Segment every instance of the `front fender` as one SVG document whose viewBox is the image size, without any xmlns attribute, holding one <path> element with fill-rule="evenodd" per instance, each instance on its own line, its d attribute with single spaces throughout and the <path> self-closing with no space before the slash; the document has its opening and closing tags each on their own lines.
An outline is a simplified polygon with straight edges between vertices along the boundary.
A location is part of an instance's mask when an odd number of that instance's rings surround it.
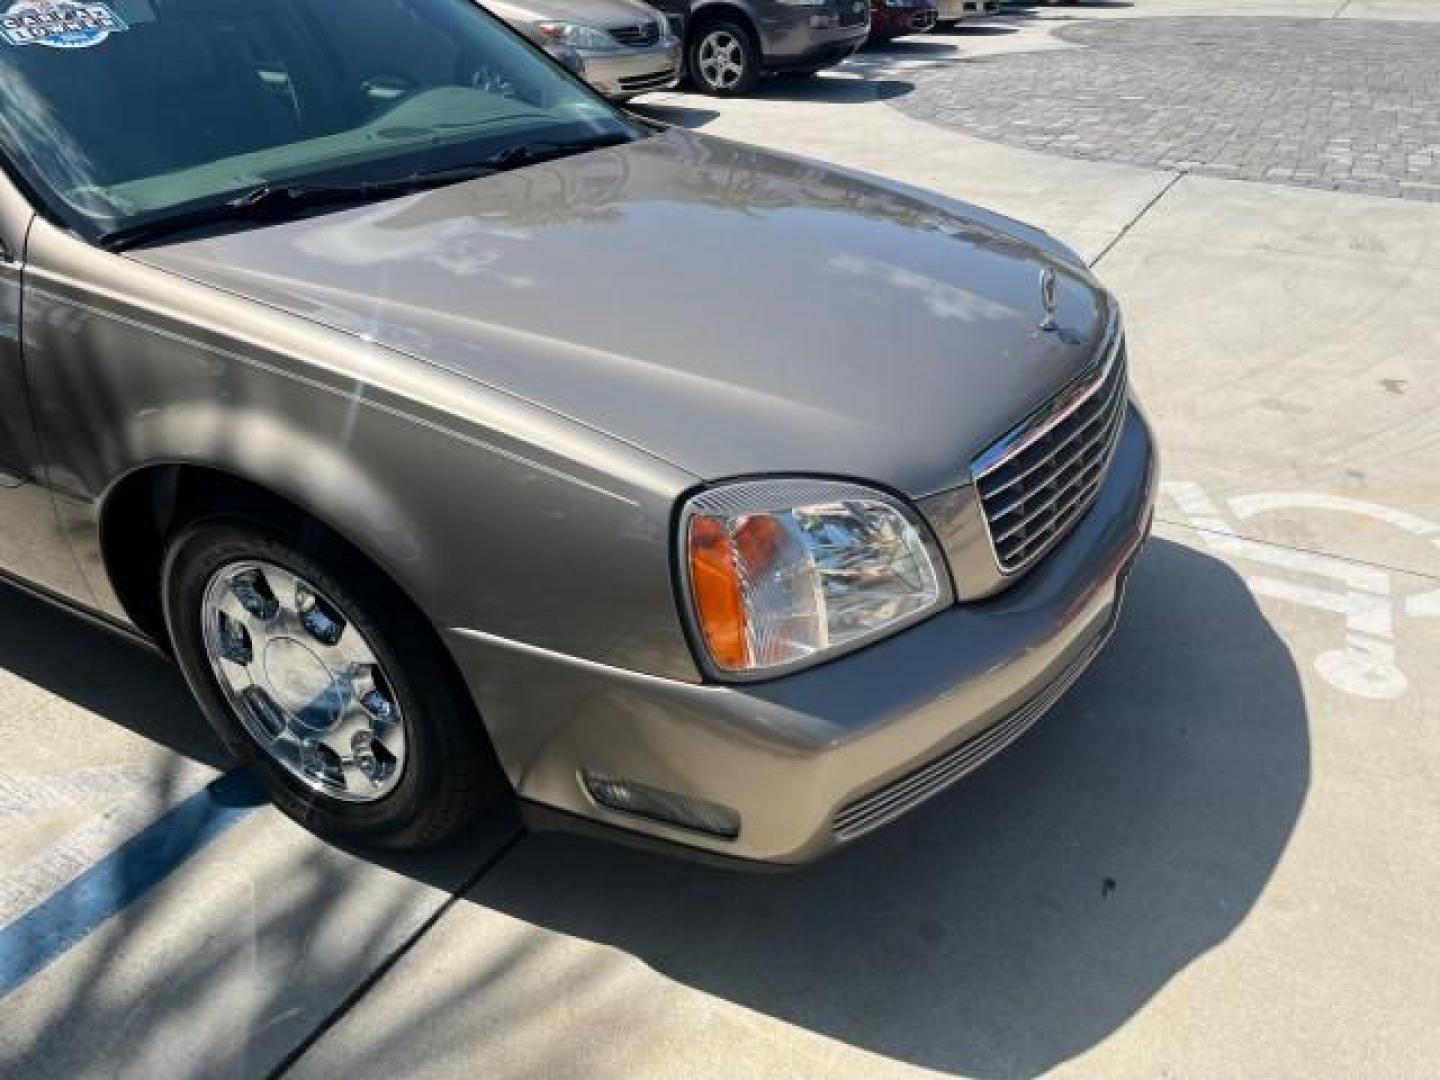
<svg viewBox="0 0 1440 1080">
<path fill-rule="evenodd" d="M 96 249 L 45 225 L 32 240 L 23 335 L 46 475 L 68 509 L 75 549 L 107 614 L 124 617 L 104 566 L 99 521 L 107 500 L 130 475 L 161 465 L 196 465 L 243 479 L 290 501 L 337 532 L 385 571 L 439 628 L 466 627 L 595 662 L 691 681 L 699 677 L 676 610 L 671 569 L 671 516 L 675 500 L 696 478 L 642 452 L 522 401 L 351 336 Z"/>
</svg>

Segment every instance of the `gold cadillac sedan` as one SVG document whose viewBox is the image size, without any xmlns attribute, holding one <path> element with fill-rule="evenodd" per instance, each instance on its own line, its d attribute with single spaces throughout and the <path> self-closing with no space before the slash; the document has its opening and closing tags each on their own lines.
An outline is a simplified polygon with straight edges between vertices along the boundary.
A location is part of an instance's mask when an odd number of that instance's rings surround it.
<svg viewBox="0 0 1440 1080">
<path fill-rule="evenodd" d="M 871 831 L 963 776 L 1023 733 L 1087 666 L 1114 627 L 1126 576 L 1149 530 L 1157 465 L 1150 431 L 1130 392 L 1118 306 L 1073 253 L 1042 232 L 984 210 L 881 180 L 628 117 L 471 0 L 17 0 L 0 15 L 0 569 L 14 581 L 172 654 L 214 729 L 290 814 L 326 835 L 397 848 L 437 843 L 498 797 L 517 799 L 531 821 L 658 843 L 719 859 L 801 863 Z"/>
</svg>

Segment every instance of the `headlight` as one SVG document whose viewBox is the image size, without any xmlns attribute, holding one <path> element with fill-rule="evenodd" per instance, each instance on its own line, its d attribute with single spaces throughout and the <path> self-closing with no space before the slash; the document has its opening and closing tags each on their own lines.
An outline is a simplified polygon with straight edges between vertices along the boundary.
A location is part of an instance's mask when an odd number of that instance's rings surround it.
<svg viewBox="0 0 1440 1080">
<path fill-rule="evenodd" d="M 536 24 L 536 29 L 546 46 L 567 46 L 576 50 L 609 51 L 619 48 L 619 44 L 606 31 L 585 25 L 565 22 L 545 22 Z"/>
<path fill-rule="evenodd" d="M 719 673 L 744 676 L 776 673 L 843 652 L 920 620 L 953 602 L 948 576 L 930 532 L 912 509 L 882 492 L 850 483 L 800 479 L 733 483 L 702 492 L 683 506 L 680 527 L 684 584 L 693 624 L 712 664 Z"/>
</svg>

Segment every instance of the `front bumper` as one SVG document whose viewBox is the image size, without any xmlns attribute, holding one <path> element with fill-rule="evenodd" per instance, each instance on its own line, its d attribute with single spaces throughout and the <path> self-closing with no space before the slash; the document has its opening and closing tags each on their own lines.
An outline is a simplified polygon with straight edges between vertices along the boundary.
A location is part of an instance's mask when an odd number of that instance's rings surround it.
<svg viewBox="0 0 1440 1080">
<path fill-rule="evenodd" d="M 902 8 L 873 8 L 871 19 L 871 39 L 882 40 L 927 32 L 936 25 L 938 18 L 936 6 Z"/>
<path fill-rule="evenodd" d="M 678 39 L 668 38 L 663 42 L 649 47 L 600 52 L 580 50 L 579 55 L 583 65 L 583 78 L 602 95 L 612 99 L 625 99 L 644 92 L 670 89 L 677 85 L 680 78 L 682 62 L 682 45 Z"/>
<path fill-rule="evenodd" d="M 1126 576 L 1150 529 L 1158 466 L 1151 433 L 1139 410 L 1131 407 L 1110 472 L 1093 506 L 1069 536 L 1015 586 L 988 601 L 957 606 L 894 637 L 828 664 L 768 682 L 738 686 L 694 685 L 564 657 L 461 629 L 448 636 L 519 796 L 552 809 L 718 855 L 774 863 L 804 863 L 893 818 L 975 768 L 1023 732 L 1075 680 L 1102 645 L 1116 619 Z M 739 837 L 728 841 L 602 807 L 592 799 L 579 779 L 584 769 L 731 808 L 740 816 Z"/>
<path fill-rule="evenodd" d="M 840 63 L 860 48 L 868 38 L 870 22 L 868 0 L 833 0 L 828 5 L 819 6 L 766 5 L 759 25 L 764 68 L 772 72 L 800 68 L 813 68 Z"/>
</svg>

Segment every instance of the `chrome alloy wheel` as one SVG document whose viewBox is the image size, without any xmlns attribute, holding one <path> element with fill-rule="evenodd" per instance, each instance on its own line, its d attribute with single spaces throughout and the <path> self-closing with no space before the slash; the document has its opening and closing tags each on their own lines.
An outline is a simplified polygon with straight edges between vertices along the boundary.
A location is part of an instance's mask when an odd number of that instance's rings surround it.
<svg viewBox="0 0 1440 1080">
<path fill-rule="evenodd" d="M 275 565 L 260 560 L 226 564 L 211 576 L 203 597 L 201 616 L 204 647 L 224 697 L 256 744 L 311 789 L 347 803 L 374 802 L 389 794 L 400 781 L 406 762 L 406 725 L 391 685 L 370 645 L 342 611 L 308 582 Z"/>
<path fill-rule="evenodd" d="M 743 45 L 733 33 L 725 29 L 716 29 L 707 34 L 701 41 L 698 51 L 698 65 L 705 80 L 713 87 L 724 90 L 732 88 L 740 82 L 745 73 Z"/>
</svg>

